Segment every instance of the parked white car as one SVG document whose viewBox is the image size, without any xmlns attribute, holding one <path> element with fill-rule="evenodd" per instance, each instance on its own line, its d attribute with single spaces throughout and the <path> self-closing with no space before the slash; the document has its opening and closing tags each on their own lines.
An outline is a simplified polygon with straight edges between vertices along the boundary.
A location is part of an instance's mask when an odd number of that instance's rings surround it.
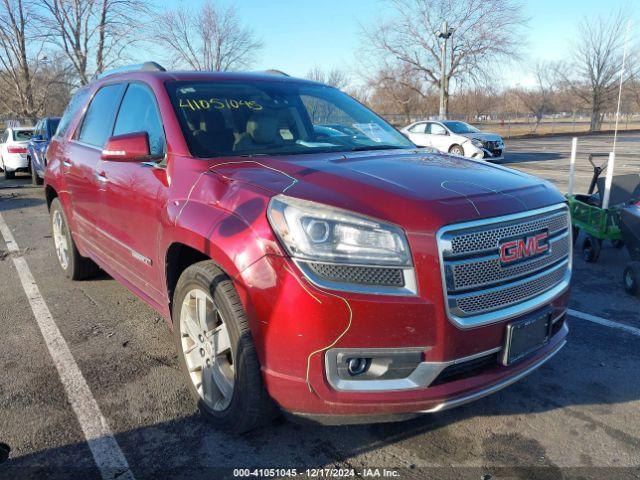
<svg viewBox="0 0 640 480">
<path fill-rule="evenodd" d="M 0 167 L 4 172 L 5 179 L 14 179 L 16 171 L 29 171 L 27 156 L 29 141 L 34 131 L 33 127 L 9 127 L 4 132 L 0 141 Z"/>
<path fill-rule="evenodd" d="M 483 132 L 465 122 L 445 120 L 446 121 L 423 121 L 415 122 L 399 130 L 404 134 L 414 143 L 419 146 L 434 148 L 442 152 L 474 158 L 490 160 L 502 160 L 504 156 L 504 141 L 499 135 Z"/>
</svg>

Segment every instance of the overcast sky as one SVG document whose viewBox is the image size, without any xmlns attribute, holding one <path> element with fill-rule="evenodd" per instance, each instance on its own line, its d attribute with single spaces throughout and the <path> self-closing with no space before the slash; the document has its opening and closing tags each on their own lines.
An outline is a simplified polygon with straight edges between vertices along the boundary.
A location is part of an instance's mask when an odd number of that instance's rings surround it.
<svg viewBox="0 0 640 480">
<path fill-rule="evenodd" d="M 335 67 L 354 73 L 357 63 L 356 53 L 361 44 L 360 25 L 369 24 L 385 13 L 383 0 L 221 0 L 225 4 L 234 4 L 244 23 L 252 28 L 264 43 L 264 48 L 255 67 L 259 70 L 273 68 L 282 70 L 294 76 L 303 76 L 315 65 L 328 69 Z M 537 59 L 559 60 L 567 56 L 572 42 L 576 35 L 578 22 L 586 15 L 608 15 L 612 10 L 626 6 L 633 14 L 634 30 L 640 31 L 640 0 L 523 0 L 524 13 L 530 20 L 525 32 L 528 45 L 523 53 L 527 61 L 534 63 Z M 531 78 L 524 67 L 503 69 L 505 78 L 496 80 L 500 84 L 528 84 Z M 172 7 L 183 3 L 195 8 L 203 0 L 156 0 L 157 4 Z"/>
</svg>

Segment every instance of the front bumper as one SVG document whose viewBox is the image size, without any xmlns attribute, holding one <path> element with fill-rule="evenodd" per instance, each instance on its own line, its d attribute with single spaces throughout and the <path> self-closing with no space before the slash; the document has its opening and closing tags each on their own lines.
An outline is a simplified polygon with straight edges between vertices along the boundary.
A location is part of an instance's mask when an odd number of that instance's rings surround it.
<svg viewBox="0 0 640 480">
<path fill-rule="evenodd" d="M 495 364 L 471 375 L 440 382 L 433 382 L 446 367 L 459 361 L 489 353 L 496 355 L 504 342 L 505 324 L 522 316 L 471 329 L 460 329 L 447 319 L 441 289 L 430 289 L 426 296 L 390 296 L 368 295 L 323 290 L 308 282 L 290 260 L 277 256 L 266 256 L 241 273 L 237 286 L 247 310 L 253 336 L 261 363 L 266 389 L 285 412 L 324 423 L 348 423 L 402 418 L 425 412 L 443 410 L 475 399 L 507 386 L 540 366 L 561 348 L 568 331 L 564 324 L 553 336 L 548 344 L 520 363 L 506 367 Z M 411 384 L 390 389 L 361 391 L 340 389 L 326 372 L 331 353 L 335 349 L 373 349 L 408 350 L 421 352 L 424 372 Z M 548 309 L 553 318 L 561 318 L 567 306 L 568 290 L 539 309 Z M 427 283 L 433 285 L 440 280 L 436 270 Z"/>
<path fill-rule="evenodd" d="M 422 414 L 439 412 L 458 407 L 475 401 L 495 393 L 517 382 L 533 372 L 555 356 L 567 344 L 566 337 L 569 328 L 565 324 L 559 338 L 553 341 L 553 347 L 548 348 L 510 375 L 498 381 L 464 394 L 441 399 L 433 403 L 427 408 L 414 411 L 393 413 L 353 415 L 353 414 L 340 415 L 304 413 L 298 412 L 285 412 L 292 420 L 327 425 L 336 425 L 391 422 L 413 418 Z"/>
</svg>

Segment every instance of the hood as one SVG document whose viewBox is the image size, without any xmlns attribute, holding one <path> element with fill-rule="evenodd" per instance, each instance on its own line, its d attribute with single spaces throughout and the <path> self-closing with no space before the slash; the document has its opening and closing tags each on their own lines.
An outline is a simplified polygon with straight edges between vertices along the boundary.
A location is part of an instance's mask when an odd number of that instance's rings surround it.
<svg viewBox="0 0 640 480">
<path fill-rule="evenodd" d="M 268 190 L 273 194 L 281 193 L 338 207 L 392 222 L 408 230 L 432 232 L 441 226 L 450 223 L 515 213 L 563 202 L 564 198 L 549 182 L 503 167 L 465 158 L 413 150 L 391 150 L 380 152 L 361 152 L 346 154 L 323 154 L 229 159 L 223 163 L 212 162 L 211 169 L 229 180 L 248 183 Z"/>
<path fill-rule="evenodd" d="M 496 134 L 491 133 L 477 132 L 473 132 L 475 133 L 457 134 L 467 138 L 480 140 L 483 141 L 502 141 L 502 137 Z"/>
</svg>

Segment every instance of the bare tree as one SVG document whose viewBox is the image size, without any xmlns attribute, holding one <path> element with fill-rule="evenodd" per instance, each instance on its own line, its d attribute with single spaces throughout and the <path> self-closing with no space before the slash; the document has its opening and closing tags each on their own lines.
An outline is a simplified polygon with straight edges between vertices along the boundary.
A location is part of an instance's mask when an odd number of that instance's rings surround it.
<svg viewBox="0 0 640 480">
<path fill-rule="evenodd" d="M 322 70 L 320 67 L 316 66 L 309 70 L 305 77 L 310 80 L 312 80 L 343 90 L 349 86 L 350 82 L 349 76 L 342 70 L 335 68 L 328 71 Z"/>
<path fill-rule="evenodd" d="M 172 64 L 182 66 L 186 66 L 195 70 L 206 70 L 225 71 L 246 68 L 253 63 L 256 54 L 262 47 L 262 42 L 258 40 L 252 30 L 241 25 L 239 17 L 233 7 L 224 9 L 207 0 L 198 10 L 183 8 L 168 10 L 159 15 L 154 23 L 153 38 L 170 52 Z"/>
<path fill-rule="evenodd" d="M 375 76 L 369 80 L 371 92 L 368 104 L 376 111 L 387 114 L 400 114 L 403 122 L 408 123 L 415 117 L 425 116 L 430 111 L 434 111 L 437 99 L 434 93 L 422 91 L 419 81 L 412 75 L 408 68 L 400 66 L 395 68 L 388 65 L 378 71 Z"/>
<path fill-rule="evenodd" d="M 601 17 L 589 19 L 585 18 L 581 23 L 577 42 L 573 48 L 573 58 L 571 63 L 558 69 L 559 73 L 571 89 L 572 93 L 584 101 L 589 107 L 591 112 L 590 131 L 596 131 L 600 129 L 604 113 L 607 107 L 613 100 L 622 64 L 622 54 L 626 16 L 621 10 L 607 18 Z"/>
<path fill-rule="evenodd" d="M 520 100 L 524 106 L 535 118 L 535 123 L 530 133 L 535 133 L 544 116 L 552 112 L 554 107 L 554 97 L 556 92 L 557 78 L 557 69 L 551 64 L 547 62 L 538 62 L 533 69 L 532 73 L 535 79 L 535 85 L 530 88 L 524 88 L 514 89 L 514 93 Z"/>
<path fill-rule="evenodd" d="M 33 32 L 38 30 L 30 13 L 34 4 L 28 0 L 1 0 L 0 7 L 0 63 L 1 67 L 0 76 L 0 83 L 3 93 L 0 97 L 0 104 L 5 112 L 34 122 L 42 106 L 42 99 L 36 99 L 36 75 L 43 49 L 43 43 L 33 37 Z"/>
<path fill-rule="evenodd" d="M 389 20 L 364 29 L 363 34 L 366 42 L 365 51 L 369 58 L 377 59 L 387 63 L 398 63 L 408 69 L 420 85 L 419 90 L 423 92 L 440 85 L 440 47 L 435 32 L 445 20 L 456 30 L 448 42 L 449 60 L 445 66 L 445 105 L 448 110 L 448 99 L 451 91 L 450 82 L 474 81 L 481 82 L 507 60 L 517 58 L 521 44 L 519 30 L 525 22 L 520 4 L 512 0 L 388 0 L 396 14 Z"/>
<path fill-rule="evenodd" d="M 147 0 L 38 0 L 44 11 L 43 22 L 46 26 L 46 36 L 48 41 L 60 48 L 72 64 L 81 85 L 87 84 L 95 74 L 99 74 L 125 57 L 127 49 L 135 42 L 143 20 L 149 13 Z"/>
</svg>

